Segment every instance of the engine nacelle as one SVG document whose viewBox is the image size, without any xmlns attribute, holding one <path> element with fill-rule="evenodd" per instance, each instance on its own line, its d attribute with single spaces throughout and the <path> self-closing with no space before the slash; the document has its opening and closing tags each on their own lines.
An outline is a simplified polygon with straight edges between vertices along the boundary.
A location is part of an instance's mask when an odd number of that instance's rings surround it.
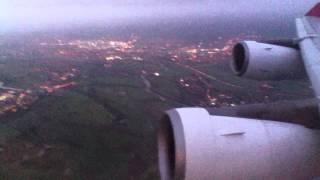
<svg viewBox="0 0 320 180">
<path fill-rule="evenodd" d="M 237 75 L 253 79 L 264 80 L 272 80 L 288 78 L 299 78 L 305 74 L 304 66 L 301 57 L 299 50 L 292 47 L 280 46 L 281 45 L 261 43 L 254 41 L 244 41 L 235 45 L 233 52 L 233 60 L 231 65 L 233 70 Z"/>
<path fill-rule="evenodd" d="M 169 180 L 173 179 L 184 180 L 192 180 L 199 179 L 203 180 L 216 179 L 222 180 L 235 179 L 282 179 L 286 180 L 313 179 L 320 177 L 320 131 L 308 129 L 303 126 L 279 122 L 210 115 L 206 109 L 200 108 L 186 108 L 182 109 L 176 109 L 168 111 L 165 117 L 160 122 L 158 140 L 160 174 L 163 180 Z"/>
</svg>

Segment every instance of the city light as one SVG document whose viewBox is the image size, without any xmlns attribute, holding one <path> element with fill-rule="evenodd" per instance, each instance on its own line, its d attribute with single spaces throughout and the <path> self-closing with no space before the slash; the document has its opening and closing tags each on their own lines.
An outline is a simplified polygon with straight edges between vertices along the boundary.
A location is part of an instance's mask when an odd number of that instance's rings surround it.
<svg viewBox="0 0 320 180">
<path fill-rule="evenodd" d="M 227 40 L 221 38 L 212 43 L 206 43 L 202 42 L 194 43 L 178 43 L 173 40 L 150 42 L 143 40 L 136 36 L 133 36 L 125 40 L 103 37 L 96 39 L 65 39 L 61 37 L 56 37 L 52 38 L 48 37 L 36 39 L 31 43 L 37 49 L 36 54 L 43 55 L 52 59 L 58 59 L 62 58 L 71 59 L 80 59 L 84 62 L 98 61 L 102 63 L 104 68 L 112 68 L 114 62 L 129 63 L 134 61 L 138 62 L 151 61 L 158 58 L 174 61 L 176 65 L 194 73 L 198 79 L 207 78 L 229 86 L 235 86 L 226 82 L 217 79 L 206 73 L 188 65 L 188 62 L 210 62 L 219 61 L 231 55 L 231 51 L 234 44 L 244 37 L 238 37 Z M 4 89 L 0 91 L 0 113 L 10 112 L 14 112 L 22 108 L 26 108 L 38 99 L 40 94 L 51 94 L 63 89 L 67 89 L 79 85 L 75 79 L 81 74 L 80 70 L 72 66 L 65 66 L 61 69 L 52 69 L 48 66 L 40 66 L 38 67 L 33 67 L 33 73 L 42 74 L 48 76 L 47 80 L 33 86 L 26 90 L 10 88 L 6 90 Z M 16 50 L 4 51 L 2 56 L 7 57 L 25 58 L 29 56 L 31 52 L 36 52 L 32 49 L 29 49 L 30 45 Z M 206 104 L 214 106 L 218 105 L 220 101 L 229 101 L 232 97 L 222 94 L 212 97 L 210 89 L 208 85 L 206 96 Z M 186 90 L 195 92 L 199 86 L 197 85 L 198 81 L 191 81 L 184 78 L 179 78 L 178 81 Z M 148 91 L 150 92 L 151 83 L 145 77 L 149 72 L 142 69 L 141 74 L 148 86 Z M 270 89 L 273 87 L 267 84 L 262 84 L 261 88 Z M 161 76 L 161 72 L 153 72 L 152 74 L 157 77 Z M 251 36 L 250 39 L 258 39 L 258 36 Z M 47 61 L 49 66 L 52 61 Z M 52 64 L 54 68 L 57 64 Z M 230 106 L 236 105 L 229 103 Z"/>
</svg>

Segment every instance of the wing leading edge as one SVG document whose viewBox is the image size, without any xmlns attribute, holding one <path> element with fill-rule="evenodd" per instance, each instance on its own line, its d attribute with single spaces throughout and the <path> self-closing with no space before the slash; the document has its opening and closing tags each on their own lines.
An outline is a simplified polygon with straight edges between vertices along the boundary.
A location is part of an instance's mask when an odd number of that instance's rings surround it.
<svg viewBox="0 0 320 180">
<path fill-rule="evenodd" d="M 319 106 L 320 104 L 320 18 L 313 16 L 304 16 L 306 17 L 296 19 L 296 23 L 297 35 L 298 35 L 301 52 L 305 67 L 310 80 L 317 99 Z M 314 12 L 313 15 L 315 15 Z"/>
</svg>

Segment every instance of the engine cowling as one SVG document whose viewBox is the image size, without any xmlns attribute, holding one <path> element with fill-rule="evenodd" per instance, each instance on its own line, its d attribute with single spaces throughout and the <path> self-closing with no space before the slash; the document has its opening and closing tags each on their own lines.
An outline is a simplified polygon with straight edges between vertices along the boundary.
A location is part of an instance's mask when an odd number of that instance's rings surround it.
<svg viewBox="0 0 320 180">
<path fill-rule="evenodd" d="M 166 115 L 160 122 L 158 139 L 159 159 L 159 163 L 161 178 L 164 180 L 178 179 L 176 180 L 213 179 L 296 179 L 314 179 L 320 176 L 320 131 L 308 129 L 303 126 L 279 122 L 211 115 L 206 109 L 198 108 L 182 108 L 168 111 Z"/>
<path fill-rule="evenodd" d="M 275 80 L 289 78 L 300 78 L 304 76 L 305 72 L 304 66 L 301 57 L 299 50 L 296 48 L 273 44 L 262 43 L 254 41 L 244 41 L 235 45 L 233 51 L 233 60 L 231 64 L 233 70 L 238 76 L 242 76 L 248 78 L 260 80 Z"/>
</svg>

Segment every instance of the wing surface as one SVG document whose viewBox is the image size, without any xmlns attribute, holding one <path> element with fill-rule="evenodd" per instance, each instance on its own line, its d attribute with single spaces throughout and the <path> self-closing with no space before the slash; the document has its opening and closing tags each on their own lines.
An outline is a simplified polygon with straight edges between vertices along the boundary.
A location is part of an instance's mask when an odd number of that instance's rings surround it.
<svg viewBox="0 0 320 180">
<path fill-rule="evenodd" d="M 319 18 L 315 16 L 304 16 L 306 17 L 296 19 L 296 23 L 297 33 L 302 56 L 307 73 L 312 84 L 312 86 L 319 104 L 320 104 L 320 18 Z"/>
</svg>

